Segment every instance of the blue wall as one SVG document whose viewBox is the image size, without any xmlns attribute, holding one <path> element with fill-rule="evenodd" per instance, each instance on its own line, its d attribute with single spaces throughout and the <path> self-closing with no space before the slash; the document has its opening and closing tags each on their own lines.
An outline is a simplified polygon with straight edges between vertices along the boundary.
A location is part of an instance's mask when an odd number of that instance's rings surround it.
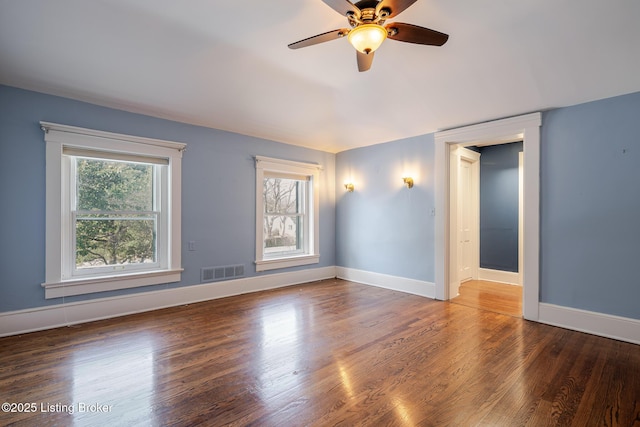
<svg viewBox="0 0 640 427">
<path fill-rule="evenodd" d="M 519 172 L 519 154 L 523 146 L 522 142 L 483 147 L 478 150 L 481 154 L 480 161 L 480 267 L 490 269 L 514 272 L 518 272 Z"/>
<path fill-rule="evenodd" d="M 434 281 L 434 217 L 430 215 L 434 204 L 433 174 L 434 156 L 434 140 L 432 134 L 338 153 L 336 159 L 336 197 L 337 201 L 336 218 L 336 261 L 338 266 L 432 282 Z M 405 187 L 402 180 L 404 175 L 412 175 L 416 185 L 411 189 Z M 351 180 L 355 183 L 355 190 L 352 194 L 345 191 L 344 183 Z"/>
<path fill-rule="evenodd" d="M 640 283 L 637 266 L 640 262 L 640 137 L 637 129 L 640 118 L 640 92 L 632 94 L 545 112 L 541 132 L 541 253 L 540 290 L 542 302 L 626 317 L 640 319 Z M 433 159 L 433 135 L 428 135 L 339 153 L 336 160 L 337 207 L 336 214 L 336 263 L 341 266 L 429 281 L 434 281 L 433 220 L 429 213 L 434 204 L 432 183 Z M 406 191 L 399 182 L 402 165 L 411 161 L 421 172 L 421 178 L 413 190 Z M 356 192 L 347 194 L 341 186 L 351 175 L 356 183 Z"/>
<path fill-rule="evenodd" d="M 112 132 L 183 142 L 188 144 L 183 160 L 182 195 L 182 262 L 185 270 L 179 283 L 66 298 L 70 301 L 199 284 L 201 267 L 235 264 L 244 264 L 247 277 L 255 275 L 255 169 L 253 156 L 258 155 L 322 164 L 320 212 L 320 264 L 307 267 L 312 268 L 335 265 L 335 155 L 323 152 L 212 129 L 164 120 L 0 85 L 0 269 L 0 312 L 62 303 L 61 299 L 45 300 L 41 285 L 45 276 L 45 142 L 38 121 L 46 121 Z M 188 241 L 196 241 L 196 251 L 186 251 Z M 287 270 L 278 270 L 264 274 L 305 268 L 301 267 Z"/>
<path fill-rule="evenodd" d="M 638 131 L 640 120 L 640 93 L 626 95 L 547 112 L 543 115 L 541 160 L 541 301 L 576 308 L 640 319 L 640 280 L 638 270 L 640 262 L 640 135 Z"/>
<path fill-rule="evenodd" d="M 189 144 L 183 163 L 183 241 L 196 240 L 196 252 L 183 251 L 183 281 L 170 287 L 198 284 L 202 266 L 245 264 L 249 276 L 254 274 L 254 211 L 255 173 L 252 156 L 259 155 L 322 163 L 324 192 L 321 201 L 321 267 L 335 265 L 426 281 L 434 281 L 433 153 L 433 134 L 347 151 L 335 155 L 274 142 L 115 110 L 62 98 L 0 86 L 0 264 L 0 311 L 57 304 L 59 300 L 45 300 L 40 284 L 44 279 L 44 159 L 45 145 L 38 121 L 43 120 L 108 131 L 185 142 Z M 640 93 L 544 112 L 541 138 L 541 302 L 640 319 L 640 282 L 638 275 L 640 228 L 640 144 L 637 127 L 640 116 Z M 414 189 L 404 188 L 400 177 L 409 173 L 417 180 Z M 342 185 L 350 179 L 357 185 L 354 193 L 347 193 Z M 96 295 L 101 296 L 142 291 L 138 289 Z"/>
</svg>

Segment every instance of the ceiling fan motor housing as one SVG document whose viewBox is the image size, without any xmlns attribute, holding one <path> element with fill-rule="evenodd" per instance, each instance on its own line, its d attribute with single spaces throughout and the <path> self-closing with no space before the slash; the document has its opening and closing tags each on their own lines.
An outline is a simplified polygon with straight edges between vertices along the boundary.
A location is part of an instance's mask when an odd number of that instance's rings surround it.
<svg viewBox="0 0 640 427">
<path fill-rule="evenodd" d="M 348 11 L 346 15 L 352 28 L 362 24 L 375 24 L 382 25 L 391 12 L 388 8 L 384 7 L 378 10 L 379 3 L 375 0 L 373 1 L 365 0 L 354 4 L 359 10 L 359 14 L 353 11 Z"/>
</svg>

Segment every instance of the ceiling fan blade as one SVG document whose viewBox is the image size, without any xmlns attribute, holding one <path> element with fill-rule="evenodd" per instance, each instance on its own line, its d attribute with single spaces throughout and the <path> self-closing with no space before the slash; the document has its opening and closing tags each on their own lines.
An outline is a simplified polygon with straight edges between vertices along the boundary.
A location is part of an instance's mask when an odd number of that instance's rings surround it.
<svg viewBox="0 0 640 427">
<path fill-rule="evenodd" d="M 395 16 L 407 9 L 410 6 L 418 0 L 381 0 L 376 7 L 376 13 L 379 13 L 383 9 L 389 9 L 390 13 L 387 18 L 390 18 Z"/>
<path fill-rule="evenodd" d="M 358 69 L 361 72 L 368 71 L 370 68 L 372 64 L 374 56 L 374 52 L 371 52 L 368 54 L 361 53 L 360 51 L 356 51 L 357 55 L 357 59 Z"/>
<path fill-rule="evenodd" d="M 446 43 L 449 37 L 448 35 L 434 30 L 410 24 L 402 23 L 390 23 L 385 26 L 389 33 L 388 38 L 399 41 L 427 45 L 441 46 Z"/>
<path fill-rule="evenodd" d="M 359 8 L 354 5 L 354 4 L 347 0 L 323 0 L 323 2 L 343 16 L 346 16 L 351 11 L 355 16 L 359 18 L 361 16 L 361 12 Z"/>
<path fill-rule="evenodd" d="M 306 47 L 340 38 L 348 34 L 349 30 L 345 29 L 338 29 L 307 38 L 290 44 L 287 46 L 291 49 L 296 49 Z"/>
</svg>

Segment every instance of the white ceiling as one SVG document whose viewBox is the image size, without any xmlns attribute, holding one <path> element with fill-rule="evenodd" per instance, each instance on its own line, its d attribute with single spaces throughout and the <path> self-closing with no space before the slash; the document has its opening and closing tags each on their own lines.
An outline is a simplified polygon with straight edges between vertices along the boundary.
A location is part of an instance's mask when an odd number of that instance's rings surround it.
<svg viewBox="0 0 640 427">
<path fill-rule="evenodd" d="M 297 50 L 288 49 L 287 44 L 307 37 L 347 26 L 346 20 L 320 0 L 223 1 L 209 0 L 0 0 L 0 83 L 30 89 L 141 113 L 333 152 L 429 133 L 437 130 L 640 91 L 640 0 L 420 0 L 391 21 L 408 22 L 450 34 L 450 40 L 442 47 L 423 46 L 387 40 L 377 52 L 370 72 L 357 72 L 355 51 L 345 38 Z"/>
</svg>

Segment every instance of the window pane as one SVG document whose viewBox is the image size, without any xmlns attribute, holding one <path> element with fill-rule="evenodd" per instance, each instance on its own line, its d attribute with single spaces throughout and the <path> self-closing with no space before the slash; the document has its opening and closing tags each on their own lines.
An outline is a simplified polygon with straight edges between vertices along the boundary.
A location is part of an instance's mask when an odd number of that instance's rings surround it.
<svg viewBox="0 0 640 427">
<path fill-rule="evenodd" d="M 299 253 L 303 251 L 304 243 L 302 238 L 304 229 L 304 211 L 306 182 L 298 179 L 269 177 L 264 179 L 264 209 L 263 252 L 265 256 Z"/>
<path fill-rule="evenodd" d="M 300 206 L 304 196 L 300 193 L 304 190 L 304 182 L 299 180 L 279 178 L 266 178 L 263 182 L 263 188 L 265 208 L 265 213 L 270 214 L 290 214 L 301 213 Z"/>
<path fill-rule="evenodd" d="M 76 219 L 76 269 L 92 268 L 109 265 L 116 265 L 150 263 L 156 263 L 156 221 L 154 217 L 144 216 L 85 215 Z"/>
<path fill-rule="evenodd" d="M 264 215 L 264 254 L 269 255 L 298 252 L 303 248 L 302 234 L 303 226 L 303 218 L 299 216 Z"/>
<path fill-rule="evenodd" d="M 77 158 L 77 210 L 122 211 L 153 211 L 153 165 L 137 163 L 84 158 Z"/>
</svg>

